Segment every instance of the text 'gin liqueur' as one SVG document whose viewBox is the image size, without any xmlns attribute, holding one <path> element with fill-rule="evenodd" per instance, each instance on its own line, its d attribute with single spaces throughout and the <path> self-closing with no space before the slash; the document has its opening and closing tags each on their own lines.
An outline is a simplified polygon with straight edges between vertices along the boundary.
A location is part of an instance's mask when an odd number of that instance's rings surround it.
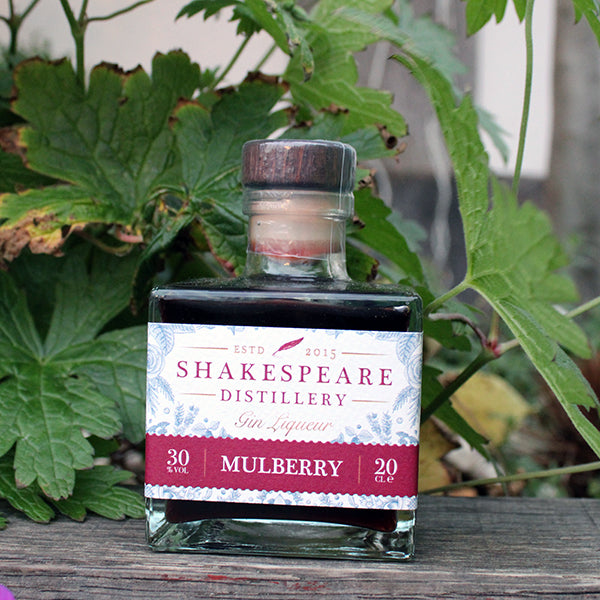
<svg viewBox="0 0 600 600">
<path fill-rule="evenodd" d="M 416 506 L 422 347 L 421 299 L 413 292 L 393 286 L 354 283 L 345 272 L 345 223 L 352 215 L 356 157 L 353 147 L 333 141 L 257 140 L 244 145 L 242 175 L 249 226 L 245 276 L 232 280 L 202 280 L 152 291 L 148 346 L 146 468 L 147 538 L 154 550 L 398 560 L 413 556 Z"/>
</svg>

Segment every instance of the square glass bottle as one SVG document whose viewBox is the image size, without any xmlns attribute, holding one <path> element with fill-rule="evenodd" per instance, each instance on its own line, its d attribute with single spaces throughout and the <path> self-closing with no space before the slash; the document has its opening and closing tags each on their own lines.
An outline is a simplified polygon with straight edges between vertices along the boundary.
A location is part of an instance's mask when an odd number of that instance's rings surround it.
<svg viewBox="0 0 600 600">
<path fill-rule="evenodd" d="M 414 292 L 393 286 L 355 283 L 347 277 L 345 261 L 345 224 L 353 212 L 355 153 L 351 147 L 334 141 L 258 140 L 244 145 L 242 179 L 249 222 L 247 263 L 244 275 L 236 280 L 204 280 L 156 289 L 151 294 L 149 324 L 146 463 L 147 538 L 154 550 L 393 560 L 409 559 L 414 552 L 422 341 L 421 300 Z"/>
</svg>

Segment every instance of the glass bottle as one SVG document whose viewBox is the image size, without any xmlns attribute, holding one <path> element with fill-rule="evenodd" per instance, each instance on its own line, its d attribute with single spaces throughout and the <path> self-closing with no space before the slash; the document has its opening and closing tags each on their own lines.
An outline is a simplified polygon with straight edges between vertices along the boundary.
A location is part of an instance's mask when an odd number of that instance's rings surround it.
<svg viewBox="0 0 600 600">
<path fill-rule="evenodd" d="M 335 141 L 259 140 L 246 143 L 243 150 L 244 209 L 249 218 L 247 263 L 243 277 L 231 280 L 203 280 L 154 289 L 150 303 L 146 461 L 147 539 L 154 550 L 320 557 L 402 560 L 413 556 L 416 500 L 422 340 L 421 299 L 413 292 L 399 287 L 352 282 L 345 272 L 345 226 L 353 211 L 355 149 Z"/>
</svg>

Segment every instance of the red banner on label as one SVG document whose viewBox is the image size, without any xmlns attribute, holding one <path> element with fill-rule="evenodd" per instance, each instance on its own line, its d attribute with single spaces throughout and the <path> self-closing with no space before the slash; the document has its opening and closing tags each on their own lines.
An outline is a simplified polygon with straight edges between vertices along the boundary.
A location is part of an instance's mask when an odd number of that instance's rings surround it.
<svg viewBox="0 0 600 600">
<path fill-rule="evenodd" d="M 154 435 L 148 434 L 146 438 L 146 483 L 152 485 L 277 491 L 396 496 L 416 496 L 417 490 L 418 446 L 405 446 L 258 440 Z"/>
</svg>

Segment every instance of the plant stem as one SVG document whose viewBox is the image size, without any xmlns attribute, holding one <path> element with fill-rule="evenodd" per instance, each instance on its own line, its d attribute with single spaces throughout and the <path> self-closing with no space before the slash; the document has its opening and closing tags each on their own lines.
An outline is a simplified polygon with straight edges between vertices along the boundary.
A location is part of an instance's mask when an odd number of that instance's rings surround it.
<svg viewBox="0 0 600 600">
<path fill-rule="evenodd" d="M 482 330 L 478 327 L 474 321 L 459 313 L 436 313 L 429 316 L 431 321 L 440 321 L 444 320 L 449 321 L 454 321 L 463 323 L 469 326 L 478 337 L 482 346 L 486 346 L 489 345 L 489 341 Z"/>
<path fill-rule="evenodd" d="M 427 407 L 423 409 L 421 416 L 421 424 L 429 419 L 461 386 L 465 384 L 467 380 L 489 362 L 497 358 L 493 351 L 488 348 L 483 348 L 477 357 L 450 383 L 445 387 L 442 391 Z"/>
<path fill-rule="evenodd" d="M 80 10 L 79 18 L 78 22 L 80 24 L 84 22 L 86 18 L 87 7 L 89 2 L 89 0 L 83 0 Z"/>
<path fill-rule="evenodd" d="M 466 487 L 475 487 L 536 479 L 586 472 L 596 470 L 600 470 L 600 461 L 569 467 L 564 467 L 526 473 L 520 473 L 490 478 L 480 479 L 457 483 L 430 489 L 419 492 L 425 494 L 431 494 L 449 491 Z"/>
<path fill-rule="evenodd" d="M 63 10 L 67 19 L 72 32 L 73 30 L 78 28 L 79 25 L 71 8 L 67 0 L 60 0 Z"/>
<path fill-rule="evenodd" d="M 140 6 L 147 4 L 155 0 L 140 0 L 125 8 L 119 10 L 107 15 L 102 16 L 90 17 L 87 23 L 97 21 L 105 21 L 114 18 L 132 11 Z"/>
<path fill-rule="evenodd" d="M 35 7 L 38 4 L 39 0 L 32 0 L 23 13 L 19 15 L 16 13 L 13 0 L 9 0 L 9 17 L 0 16 L 0 20 L 4 21 L 9 28 L 10 36 L 7 55 L 7 61 L 8 65 L 11 69 L 15 66 L 17 61 L 15 59 L 18 49 L 18 34 L 24 20 Z"/>
<path fill-rule="evenodd" d="M 25 19 L 28 15 L 35 7 L 39 2 L 39 0 L 33 0 L 30 4 L 21 15 L 21 20 Z"/>
<path fill-rule="evenodd" d="M 64 12 L 69 24 L 75 45 L 76 59 L 76 70 L 77 78 L 81 86 L 84 87 L 85 75 L 84 44 L 84 40 L 86 24 L 84 11 L 87 5 L 87 0 L 83 1 L 81 17 L 79 21 L 75 16 L 69 4 L 68 0 L 60 0 Z"/>
<path fill-rule="evenodd" d="M 526 63 L 526 69 L 525 86 L 518 149 L 512 188 L 515 196 L 518 194 L 522 168 L 527 129 L 530 109 L 533 72 L 533 44 L 532 23 L 534 0 L 527 0 L 525 16 Z"/>
<path fill-rule="evenodd" d="M 221 73 L 212 86 L 215 88 L 222 82 L 229 72 L 234 65 L 237 60 L 250 40 L 250 36 L 245 36 L 243 40 L 238 49 L 230 61 Z"/>
<path fill-rule="evenodd" d="M 566 315 L 567 318 L 572 319 L 600 305 L 600 296 L 595 298 L 568 312 Z"/>
<path fill-rule="evenodd" d="M 18 46 L 17 42 L 20 25 L 15 18 L 11 15 L 10 21 L 6 21 L 10 31 L 10 40 L 8 50 L 9 60 L 16 56 Z M 14 65 L 10 64 L 8 65 L 12 67 Z M 12 60 L 9 61 L 12 63 Z"/>
<path fill-rule="evenodd" d="M 468 288 L 468 283 L 464 279 L 463 281 L 450 290 L 439 297 L 433 300 L 425 309 L 425 313 L 426 315 L 430 314 L 434 312 L 442 306 L 445 302 L 459 294 L 463 291 Z"/>
<path fill-rule="evenodd" d="M 278 47 L 276 43 L 273 43 L 269 49 L 257 64 L 254 70 L 259 71 L 264 65 L 267 61 L 272 55 Z"/>
</svg>

